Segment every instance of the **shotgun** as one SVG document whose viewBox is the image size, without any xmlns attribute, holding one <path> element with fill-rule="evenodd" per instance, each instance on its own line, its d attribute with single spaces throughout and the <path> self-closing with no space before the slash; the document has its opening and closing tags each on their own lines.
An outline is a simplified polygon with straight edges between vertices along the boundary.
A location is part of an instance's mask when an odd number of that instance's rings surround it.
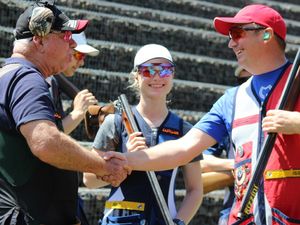
<svg viewBox="0 0 300 225">
<path fill-rule="evenodd" d="M 146 173 L 148 177 L 150 183 L 155 196 L 161 212 L 166 225 L 173 225 L 174 223 L 170 214 L 162 192 L 155 174 L 153 171 L 147 171 Z M 118 110 L 122 113 L 122 117 L 125 128 L 128 134 L 130 134 L 134 132 L 139 132 L 139 129 L 136 122 L 132 111 L 125 94 L 121 94 L 118 98 L 118 102 L 117 104 Z"/>
<path fill-rule="evenodd" d="M 248 219 L 250 214 L 250 210 L 259 187 L 260 180 L 266 167 L 269 158 L 276 139 L 277 135 L 276 133 L 269 133 L 266 138 L 264 142 L 261 150 L 255 167 L 254 172 L 250 180 L 245 194 L 242 200 L 241 208 L 238 214 L 239 220 L 234 224 L 240 224 L 243 220 Z M 296 55 L 292 68 L 290 72 L 284 88 L 281 97 L 279 101 L 279 105 L 277 109 L 282 109 L 291 111 L 294 107 L 297 100 L 299 96 L 300 86 L 299 70 L 300 58 L 300 48 L 299 48 Z"/>
</svg>

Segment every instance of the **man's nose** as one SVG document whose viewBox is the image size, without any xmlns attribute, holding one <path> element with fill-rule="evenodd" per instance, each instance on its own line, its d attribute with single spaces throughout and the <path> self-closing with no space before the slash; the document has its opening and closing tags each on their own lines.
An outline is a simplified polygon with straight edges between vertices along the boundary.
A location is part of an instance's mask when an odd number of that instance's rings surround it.
<svg viewBox="0 0 300 225">
<path fill-rule="evenodd" d="M 229 38 L 228 47 L 231 48 L 232 48 L 237 45 L 237 42 L 235 41 L 231 38 L 230 40 Z"/>
<path fill-rule="evenodd" d="M 69 41 L 70 48 L 74 49 L 77 45 L 77 43 L 71 38 Z"/>
</svg>

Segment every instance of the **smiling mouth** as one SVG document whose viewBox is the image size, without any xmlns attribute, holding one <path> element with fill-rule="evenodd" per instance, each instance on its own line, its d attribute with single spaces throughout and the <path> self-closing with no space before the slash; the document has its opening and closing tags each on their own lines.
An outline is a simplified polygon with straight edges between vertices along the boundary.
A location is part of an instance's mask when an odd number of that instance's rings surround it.
<svg viewBox="0 0 300 225">
<path fill-rule="evenodd" d="M 166 85 L 164 84 L 149 84 L 150 87 L 156 88 L 160 88 Z"/>
<path fill-rule="evenodd" d="M 236 51 L 235 55 L 236 53 L 236 57 L 237 56 L 241 54 L 242 52 L 243 51 L 239 50 L 237 51 Z"/>
</svg>

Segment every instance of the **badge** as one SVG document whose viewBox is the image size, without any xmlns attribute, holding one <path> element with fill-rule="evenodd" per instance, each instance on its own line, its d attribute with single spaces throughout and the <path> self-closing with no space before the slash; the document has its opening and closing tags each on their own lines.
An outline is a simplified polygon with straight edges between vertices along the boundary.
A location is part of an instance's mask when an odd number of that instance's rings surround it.
<svg viewBox="0 0 300 225">
<path fill-rule="evenodd" d="M 234 190 L 237 198 L 240 199 L 244 194 L 247 187 L 247 185 L 249 181 L 250 175 L 250 171 L 251 173 L 249 166 L 245 164 L 235 169 L 235 181 Z"/>
<path fill-rule="evenodd" d="M 239 146 L 237 150 L 237 152 L 239 156 L 239 157 L 243 157 L 244 155 L 244 150 L 242 146 Z"/>
</svg>

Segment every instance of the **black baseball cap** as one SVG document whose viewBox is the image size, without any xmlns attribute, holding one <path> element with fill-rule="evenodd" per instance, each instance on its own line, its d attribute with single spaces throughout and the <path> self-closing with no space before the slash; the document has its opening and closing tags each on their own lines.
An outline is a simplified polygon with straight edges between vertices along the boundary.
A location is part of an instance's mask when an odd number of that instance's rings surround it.
<svg viewBox="0 0 300 225">
<path fill-rule="evenodd" d="M 53 0 L 39 0 L 32 5 L 27 8 L 19 17 L 17 21 L 15 30 L 14 35 L 16 39 L 22 39 L 32 37 L 36 35 L 39 36 L 44 36 L 49 33 L 50 30 L 61 31 L 70 31 L 73 33 L 79 33 L 85 30 L 86 26 L 87 26 L 88 20 L 73 20 L 69 19 L 66 15 L 55 6 Z"/>
</svg>

